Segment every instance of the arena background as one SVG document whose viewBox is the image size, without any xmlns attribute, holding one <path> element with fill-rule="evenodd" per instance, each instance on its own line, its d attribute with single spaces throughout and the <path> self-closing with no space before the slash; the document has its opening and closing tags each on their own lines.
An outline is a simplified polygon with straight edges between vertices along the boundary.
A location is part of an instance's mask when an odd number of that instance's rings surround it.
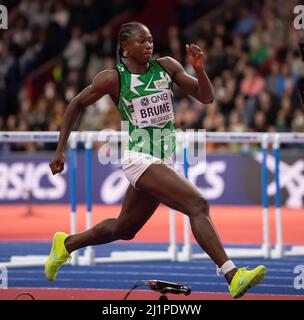
<svg viewBox="0 0 304 320">
<path fill-rule="evenodd" d="M 304 132 L 303 88 L 304 66 L 301 45 L 304 41 L 303 26 L 298 31 L 294 25 L 295 14 L 293 10 L 300 1 L 266 0 L 255 1 L 183 0 L 158 1 L 124 0 L 101 1 L 89 0 L 43 1 L 35 0 L 1 1 L 8 9 L 8 30 L 0 30 L 0 131 L 58 131 L 67 105 L 76 94 L 88 85 L 99 71 L 114 67 L 117 62 L 117 34 L 122 23 L 135 20 L 145 23 L 153 34 L 155 46 L 154 57 L 169 55 L 181 62 L 189 74 L 195 74 L 185 59 L 185 44 L 196 43 L 208 54 L 206 70 L 212 81 L 215 92 L 215 102 L 205 105 L 184 95 L 178 88 L 174 88 L 175 115 L 176 127 L 183 129 L 205 129 L 211 132 Z M 5 262 L 12 254 L 48 254 L 53 233 L 59 230 L 69 232 L 69 200 L 68 169 L 54 181 L 48 167 L 55 145 L 50 143 L 0 143 L 0 261 Z M 192 299 L 229 299 L 225 283 L 215 276 L 213 264 L 209 261 L 110 264 L 91 267 L 64 266 L 56 283 L 49 283 L 44 279 L 43 268 L 10 269 L 8 275 L 8 290 L 0 290 L 0 299 L 12 299 L 26 288 L 42 299 L 120 299 L 135 281 L 150 278 L 161 278 L 169 281 L 189 283 L 193 289 Z M 212 216 L 225 244 L 258 245 L 262 238 L 260 170 L 261 161 L 259 145 L 233 144 L 207 144 L 207 169 L 205 174 L 197 167 L 190 167 L 190 179 L 210 201 Z M 303 145 L 282 145 L 281 154 L 284 241 L 287 245 L 304 243 L 303 223 L 304 179 Z M 127 184 L 119 166 L 101 165 L 97 158 L 100 144 L 96 144 L 93 159 L 93 222 L 118 215 Z M 255 265 L 262 262 L 270 269 L 264 284 L 255 288 L 243 299 L 304 299 L 304 287 L 296 288 L 294 268 L 303 262 L 301 258 L 286 258 L 279 260 L 248 259 L 235 261 L 240 265 Z M 105 255 L 114 248 L 164 248 L 169 237 L 168 208 L 161 207 L 134 240 L 99 247 L 96 252 Z M 120 118 L 108 96 L 84 110 L 74 129 L 81 131 L 97 131 L 107 128 L 120 130 Z M 79 144 L 78 156 L 77 195 L 79 231 L 84 229 L 84 146 Z M 271 205 L 274 201 L 273 159 L 271 153 L 267 165 L 269 176 L 268 192 Z M 183 223 L 181 214 L 177 214 L 177 238 L 180 245 L 183 240 Z M 274 208 L 271 209 L 271 243 L 275 241 Z M 148 291 L 132 295 L 136 299 L 157 297 Z"/>
</svg>

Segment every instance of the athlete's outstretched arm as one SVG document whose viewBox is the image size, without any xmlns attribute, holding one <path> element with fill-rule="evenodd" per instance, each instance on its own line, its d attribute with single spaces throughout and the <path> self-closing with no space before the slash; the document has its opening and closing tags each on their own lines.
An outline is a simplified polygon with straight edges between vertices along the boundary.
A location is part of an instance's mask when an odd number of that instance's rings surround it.
<svg viewBox="0 0 304 320">
<path fill-rule="evenodd" d="M 98 73 L 93 81 L 91 85 L 86 88 L 75 97 L 71 101 L 68 106 L 64 115 L 60 131 L 59 139 L 56 150 L 50 165 L 51 170 L 53 174 L 60 173 L 64 168 L 64 150 L 69 136 L 74 124 L 83 108 L 89 106 L 95 102 L 103 96 L 107 94 L 116 95 L 115 91 L 118 86 L 118 76 L 116 70 L 108 70 Z"/>
<path fill-rule="evenodd" d="M 195 45 L 191 44 L 186 46 L 187 56 L 188 61 L 193 67 L 196 73 L 197 78 L 193 77 L 187 73 L 179 62 L 172 58 L 168 57 L 160 58 L 159 61 L 163 67 L 167 69 L 170 73 L 173 78 L 173 81 L 186 93 L 192 96 L 200 101 L 204 103 L 209 103 L 213 102 L 214 98 L 214 93 L 212 85 L 205 71 L 204 63 L 205 63 L 206 56 L 202 50 L 202 49 Z"/>
</svg>

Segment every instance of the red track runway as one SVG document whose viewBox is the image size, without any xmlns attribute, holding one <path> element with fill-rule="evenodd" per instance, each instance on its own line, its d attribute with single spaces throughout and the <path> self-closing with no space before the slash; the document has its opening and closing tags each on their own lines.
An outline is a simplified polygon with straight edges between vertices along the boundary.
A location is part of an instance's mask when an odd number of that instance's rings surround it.
<svg viewBox="0 0 304 320">
<path fill-rule="evenodd" d="M 35 300 L 122 300 L 128 291 L 129 290 L 107 290 L 103 289 L 99 290 L 85 289 L 49 289 L 23 288 L 16 288 L 12 289 L 8 289 L 0 290 L 0 300 L 14 300 L 19 294 L 27 292 L 34 296 Z M 167 295 L 170 300 L 234 300 L 229 294 L 219 293 L 193 292 L 189 296 L 181 295 L 175 295 L 169 294 Z M 248 294 L 239 300 L 304 300 L 304 296 L 280 295 L 249 294 Z M 133 292 L 129 295 L 128 300 L 157 300 L 161 294 L 152 291 L 138 290 Z M 17 299 L 32 299 L 28 296 L 23 296 Z"/>
<path fill-rule="evenodd" d="M 59 230 L 69 232 L 70 228 L 70 210 L 68 205 L 35 205 L 31 216 L 26 216 L 26 207 L 23 205 L 0 205 L 0 212 L 1 219 L 0 230 L 0 240 L 31 241 L 50 241 L 54 232 Z M 211 215 L 222 239 L 226 243 L 249 243 L 256 244 L 261 243 L 262 235 L 262 209 L 258 207 L 232 206 L 213 206 L 211 209 Z M 151 219 L 137 235 L 134 241 L 141 242 L 167 242 L 169 238 L 169 224 L 168 207 L 161 206 L 155 213 Z M 283 226 L 283 238 L 285 244 L 304 244 L 304 235 L 303 231 L 304 219 L 304 209 L 290 209 L 282 208 Z M 119 214 L 120 206 L 95 205 L 93 208 L 93 224 L 109 217 L 115 217 Z M 78 230 L 81 231 L 85 229 L 85 205 L 79 205 L 77 210 Z M 177 235 L 177 242 L 183 242 L 183 215 L 179 213 L 176 215 Z M 274 209 L 270 208 L 270 239 L 273 244 L 275 241 L 275 228 Z"/>
</svg>

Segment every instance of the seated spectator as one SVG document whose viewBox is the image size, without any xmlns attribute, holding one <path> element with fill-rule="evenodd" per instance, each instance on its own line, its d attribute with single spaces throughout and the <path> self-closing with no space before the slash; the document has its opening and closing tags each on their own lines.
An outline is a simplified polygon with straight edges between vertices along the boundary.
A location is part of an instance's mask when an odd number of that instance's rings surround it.
<svg viewBox="0 0 304 320">
<path fill-rule="evenodd" d="M 256 96 L 260 94 L 264 88 L 265 84 L 265 82 L 263 78 L 257 74 L 257 72 L 254 67 L 250 66 L 246 66 L 248 67 L 245 70 L 245 76 L 243 80 L 241 81 L 240 88 L 241 93 L 246 96 Z"/>
<path fill-rule="evenodd" d="M 277 132 L 285 132 L 289 131 L 288 128 L 286 117 L 286 113 L 283 109 L 279 110 L 277 114 L 275 127 Z"/>
<path fill-rule="evenodd" d="M 85 47 L 85 46 L 82 39 L 81 40 L 82 34 L 81 30 L 77 27 L 76 27 L 72 29 L 72 33 L 71 38 L 69 42 L 64 50 L 63 55 L 67 62 L 68 68 L 72 70 L 76 69 L 77 70 L 81 70 L 84 64 L 85 54 L 86 54 Z"/>
<path fill-rule="evenodd" d="M 267 126 L 265 113 L 262 111 L 257 111 L 254 116 L 253 125 L 252 123 L 251 129 L 256 132 L 263 132 L 267 131 Z"/>
<path fill-rule="evenodd" d="M 229 120 L 229 124 L 228 131 L 233 132 L 243 132 L 247 130 L 245 123 L 241 121 L 241 119 L 239 113 L 235 110 L 233 110 L 230 114 Z"/>
<path fill-rule="evenodd" d="M 293 119 L 291 123 L 291 131 L 296 132 L 304 132 L 304 113 L 303 109 L 296 109 L 294 113 L 294 115 Z"/>
</svg>

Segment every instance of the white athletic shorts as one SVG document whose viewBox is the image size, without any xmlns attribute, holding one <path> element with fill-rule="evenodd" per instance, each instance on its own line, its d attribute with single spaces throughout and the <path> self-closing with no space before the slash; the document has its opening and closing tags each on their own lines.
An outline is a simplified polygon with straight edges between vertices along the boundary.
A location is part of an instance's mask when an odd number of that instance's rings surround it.
<svg viewBox="0 0 304 320">
<path fill-rule="evenodd" d="M 139 189 L 135 187 L 136 183 L 139 178 L 147 169 L 151 164 L 156 163 L 160 164 L 161 163 L 165 163 L 170 164 L 170 160 L 165 161 L 151 155 L 143 153 L 127 150 L 125 150 L 124 153 L 122 161 L 122 168 L 125 175 L 128 180 L 132 186 L 136 189 Z"/>
</svg>

